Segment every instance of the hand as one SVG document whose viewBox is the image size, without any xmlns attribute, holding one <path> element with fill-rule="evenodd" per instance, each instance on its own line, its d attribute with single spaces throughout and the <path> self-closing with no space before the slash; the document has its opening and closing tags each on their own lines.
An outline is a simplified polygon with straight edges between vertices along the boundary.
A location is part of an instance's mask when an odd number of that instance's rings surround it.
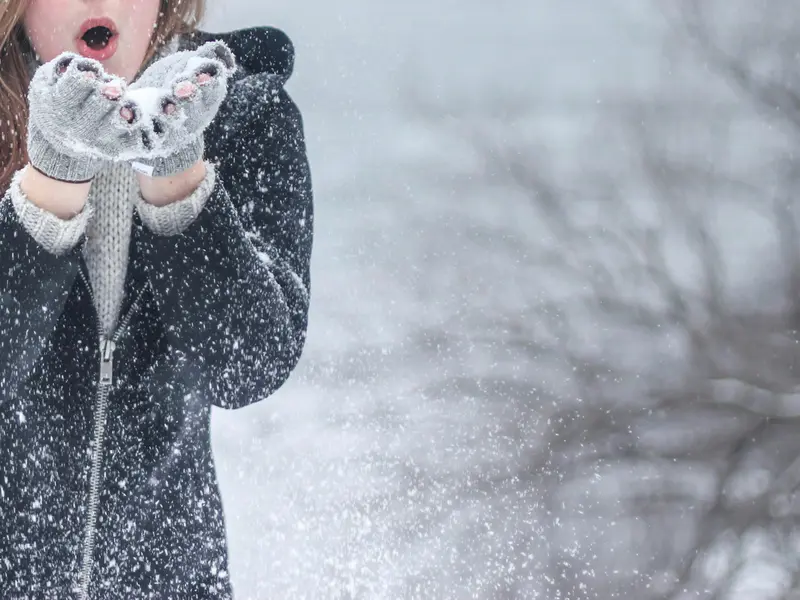
<svg viewBox="0 0 800 600">
<path fill-rule="evenodd" d="M 38 68 L 34 74 L 28 91 L 29 113 L 27 146 L 30 162 L 35 168 L 51 178 L 71 182 L 84 182 L 92 179 L 107 161 L 112 160 L 123 151 L 139 152 L 143 142 L 136 123 L 129 122 L 120 111 L 124 107 L 125 81 L 106 74 L 100 62 L 69 52 L 64 52 Z"/>
<path fill-rule="evenodd" d="M 135 169 L 154 177 L 165 177 L 185 171 L 204 156 L 203 132 L 215 117 L 227 93 L 227 80 L 236 69 L 235 59 L 229 48 L 222 41 L 211 41 L 193 51 L 182 51 L 166 57 L 152 64 L 126 91 L 126 98 L 142 123 L 146 152 L 133 149 L 120 153 L 119 160 L 132 160 Z"/>
</svg>

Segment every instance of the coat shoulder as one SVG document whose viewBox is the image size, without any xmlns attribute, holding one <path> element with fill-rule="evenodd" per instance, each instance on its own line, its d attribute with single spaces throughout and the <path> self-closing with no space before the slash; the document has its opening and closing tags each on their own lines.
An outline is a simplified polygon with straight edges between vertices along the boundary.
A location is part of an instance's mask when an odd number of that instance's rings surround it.
<svg viewBox="0 0 800 600">
<path fill-rule="evenodd" d="M 283 140 L 291 144 L 302 143 L 302 115 L 284 87 L 293 71 L 295 53 L 293 43 L 285 33 L 277 28 L 262 26 L 221 33 L 213 33 L 197 30 L 181 44 L 180 49 L 193 49 L 209 41 L 224 41 L 235 55 L 238 67 L 231 77 L 227 94 L 215 118 L 205 131 L 206 157 L 219 164 L 223 180 L 234 169 L 253 160 L 265 163 L 276 160 L 286 151 L 264 140 Z M 236 184 L 230 180 L 231 192 Z"/>
<path fill-rule="evenodd" d="M 193 49 L 209 41 L 221 40 L 230 48 L 237 60 L 238 70 L 233 76 L 233 83 L 252 75 L 263 75 L 282 85 L 288 80 L 294 69 L 295 50 L 292 41 L 286 33 L 277 28 L 266 26 L 260 26 L 219 33 L 197 30 L 182 37 L 180 49 Z"/>
</svg>

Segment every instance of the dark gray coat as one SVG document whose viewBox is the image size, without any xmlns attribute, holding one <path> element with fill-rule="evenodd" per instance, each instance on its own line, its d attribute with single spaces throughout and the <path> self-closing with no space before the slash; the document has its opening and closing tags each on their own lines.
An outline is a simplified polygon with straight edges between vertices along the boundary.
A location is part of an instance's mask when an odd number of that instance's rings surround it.
<svg viewBox="0 0 800 600">
<path fill-rule="evenodd" d="M 311 185 L 300 112 L 282 87 L 293 66 L 293 46 L 281 31 L 261 27 L 216 35 L 198 31 L 181 49 L 221 38 L 234 51 L 240 68 L 230 81 L 228 97 L 205 134 L 206 158 L 218 164 L 218 182 L 201 215 L 179 236 L 160 237 L 147 229 L 135 215 L 122 311 L 111 362 L 103 359 L 98 324 L 82 253 L 85 237 L 73 251 L 59 257 L 45 252 L 23 228 L 7 198 L 0 206 L 0 593 L 0 598 L 68 599 L 88 597 L 99 600 L 154 598 L 198 600 L 231 598 L 224 519 L 210 444 L 210 408 L 239 408 L 267 397 L 286 380 L 302 353 L 307 329 L 313 221 Z"/>
</svg>

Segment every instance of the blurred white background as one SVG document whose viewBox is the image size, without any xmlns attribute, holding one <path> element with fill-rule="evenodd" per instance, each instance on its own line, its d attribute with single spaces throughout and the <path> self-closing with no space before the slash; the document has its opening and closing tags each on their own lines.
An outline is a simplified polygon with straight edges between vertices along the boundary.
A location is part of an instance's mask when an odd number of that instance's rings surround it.
<svg viewBox="0 0 800 600">
<path fill-rule="evenodd" d="M 763 539 L 770 511 L 741 522 L 726 495 L 738 467 L 730 458 L 752 439 L 794 439 L 794 342 L 781 315 L 791 307 L 791 268 L 781 261 L 781 217 L 772 204 L 787 188 L 780 176 L 793 135 L 730 80 L 730 73 L 679 36 L 672 20 L 654 3 L 635 0 L 404 0 L 225 0 L 212 0 L 203 29 L 215 32 L 268 24 L 285 30 L 296 44 L 296 69 L 288 88 L 304 114 L 316 199 L 311 321 L 307 351 L 290 381 L 270 399 L 244 410 L 214 413 L 214 443 L 230 532 L 232 578 L 239 599 L 555 598 L 789 598 L 794 563 Z M 777 14 L 777 3 L 714 2 L 713 22 L 738 51 L 798 20 Z M 757 445 L 742 461 L 770 483 L 794 457 L 794 441 L 779 451 Z M 772 53 L 747 63 L 771 76 Z M 649 500 L 621 501 L 624 492 L 646 488 Z M 651 255 L 652 235 L 663 244 Z"/>
</svg>

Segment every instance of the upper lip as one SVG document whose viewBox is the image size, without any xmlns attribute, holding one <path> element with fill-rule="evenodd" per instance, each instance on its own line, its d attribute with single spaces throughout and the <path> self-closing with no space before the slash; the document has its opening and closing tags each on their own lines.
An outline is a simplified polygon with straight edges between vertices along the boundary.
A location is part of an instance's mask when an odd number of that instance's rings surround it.
<svg viewBox="0 0 800 600">
<path fill-rule="evenodd" d="M 116 26 L 113 20 L 107 17 L 97 17 L 93 18 L 90 18 L 83 22 L 81 26 L 77 37 L 79 39 L 83 37 L 87 31 L 95 27 L 103 26 L 109 29 L 112 33 L 112 35 L 117 35 L 118 33 Z"/>
</svg>

